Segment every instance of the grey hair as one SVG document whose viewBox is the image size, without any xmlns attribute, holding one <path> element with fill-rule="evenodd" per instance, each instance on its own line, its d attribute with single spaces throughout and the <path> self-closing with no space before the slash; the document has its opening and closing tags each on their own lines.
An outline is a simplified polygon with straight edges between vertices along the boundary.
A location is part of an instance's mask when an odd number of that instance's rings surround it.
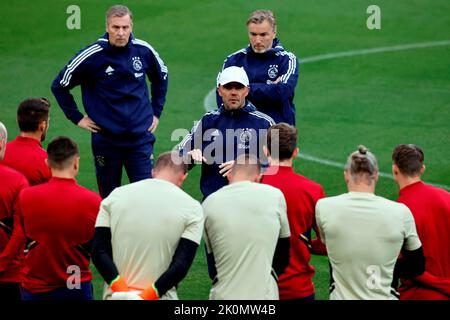
<svg viewBox="0 0 450 320">
<path fill-rule="evenodd" d="M 253 12 L 252 12 L 249 17 L 247 21 L 247 26 L 251 23 L 259 24 L 267 20 L 271 26 L 273 31 L 276 32 L 276 20 L 274 15 L 272 11 L 268 10 L 257 10 Z"/>
<path fill-rule="evenodd" d="M 121 5 L 115 5 L 111 7 L 110 7 L 106 13 L 106 25 L 108 25 L 108 21 L 113 17 L 122 17 L 127 15 L 131 16 L 130 17 L 132 23 L 133 17 L 131 10 L 130 11 L 128 7 Z"/>
<path fill-rule="evenodd" d="M 372 184 L 375 180 L 378 170 L 378 165 L 376 157 L 365 146 L 361 145 L 358 146 L 358 150 L 350 154 L 348 158 L 345 166 L 345 170 L 350 173 L 351 178 L 354 182 L 358 182 L 361 176 L 366 176 L 368 184 Z"/>
</svg>

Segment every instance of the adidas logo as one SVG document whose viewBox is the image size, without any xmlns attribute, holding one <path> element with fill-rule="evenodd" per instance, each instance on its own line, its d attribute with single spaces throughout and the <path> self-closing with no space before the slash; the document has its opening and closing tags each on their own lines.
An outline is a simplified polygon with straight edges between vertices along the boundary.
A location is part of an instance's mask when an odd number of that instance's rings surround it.
<svg viewBox="0 0 450 320">
<path fill-rule="evenodd" d="M 114 70 L 111 66 L 107 66 L 109 67 L 105 70 L 105 74 L 106 72 L 109 76 L 110 75 L 114 72 Z"/>
</svg>

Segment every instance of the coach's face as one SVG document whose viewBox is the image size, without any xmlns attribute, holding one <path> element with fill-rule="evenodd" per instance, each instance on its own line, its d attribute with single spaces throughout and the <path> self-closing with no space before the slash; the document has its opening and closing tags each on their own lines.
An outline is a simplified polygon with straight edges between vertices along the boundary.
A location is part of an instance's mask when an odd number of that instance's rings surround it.
<svg viewBox="0 0 450 320">
<path fill-rule="evenodd" d="M 231 82 L 224 85 L 220 85 L 218 89 L 219 94 L 223 100 L 224 108 L 228 110 L 239 109 L 245 107 L 245 99 L 249 92 L 249 88 L 242 84 L 237 82 Z"/>
<path fill-rule="evenodd" d="M 259 24 L 255 23 L 248 23 L 248 31 L 250 44 L 254 52 L 259 53 L 263 53 L 271 49 L 273 44 L 273 40 L 276 38 L 276 33 L 273 29 L 269 21 L 265 20 Z"/>
<path fill-rule="evenodd" d="M 109 19 L 106 27 L 106 31 L 109 36 L 109 43 L 114 46 L 118 47 L 122 47 L 126 46 L 129 40 L 132 29 L 132 21 L 129 15 L 124 15 L 126 16 L 120 17 L 116 16 Z"/>
</svg>

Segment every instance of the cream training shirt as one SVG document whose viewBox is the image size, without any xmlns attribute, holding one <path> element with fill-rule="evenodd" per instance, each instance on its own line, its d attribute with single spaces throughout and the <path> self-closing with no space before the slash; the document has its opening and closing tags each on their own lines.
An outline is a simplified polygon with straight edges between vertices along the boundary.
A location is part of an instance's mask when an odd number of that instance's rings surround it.
<svg viewBox="0 0 450 320">
<path fill-rule="evenodd" d="M 117 188 L 102 202 L 96 223 L 96 227 L 111 227 L 113 259 L 121 276 L 132 290 L 142 290 L 155 281 L 168 269 L 181 237 L 199 244 L 203 233 L 204 219 L 201 204 L 172 183 L 159 179 L 148 179 Z M 176 289 L 172 287 L 161 299 L 177 299 Z M 108 299 L 113 292 L 105 284 L 104 299 Z"/>
</svg>

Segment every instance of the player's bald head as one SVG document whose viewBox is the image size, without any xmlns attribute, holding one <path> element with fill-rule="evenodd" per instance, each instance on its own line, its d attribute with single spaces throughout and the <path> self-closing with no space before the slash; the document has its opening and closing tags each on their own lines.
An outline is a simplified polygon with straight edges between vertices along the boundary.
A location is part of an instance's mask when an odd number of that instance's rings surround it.
<svg viewBox="0 0 450 320">
<path fill-rule="evenodd" d="M 254 155 L 250 154 L 244 154 L 237 157 L 236 161 L 230 174 L 230 179 L 232 183 L 235 180 L 247 180 L 254 181 L 259 179 L 261 172 L 261 163 L 258 158 Z"/>
</svg>

